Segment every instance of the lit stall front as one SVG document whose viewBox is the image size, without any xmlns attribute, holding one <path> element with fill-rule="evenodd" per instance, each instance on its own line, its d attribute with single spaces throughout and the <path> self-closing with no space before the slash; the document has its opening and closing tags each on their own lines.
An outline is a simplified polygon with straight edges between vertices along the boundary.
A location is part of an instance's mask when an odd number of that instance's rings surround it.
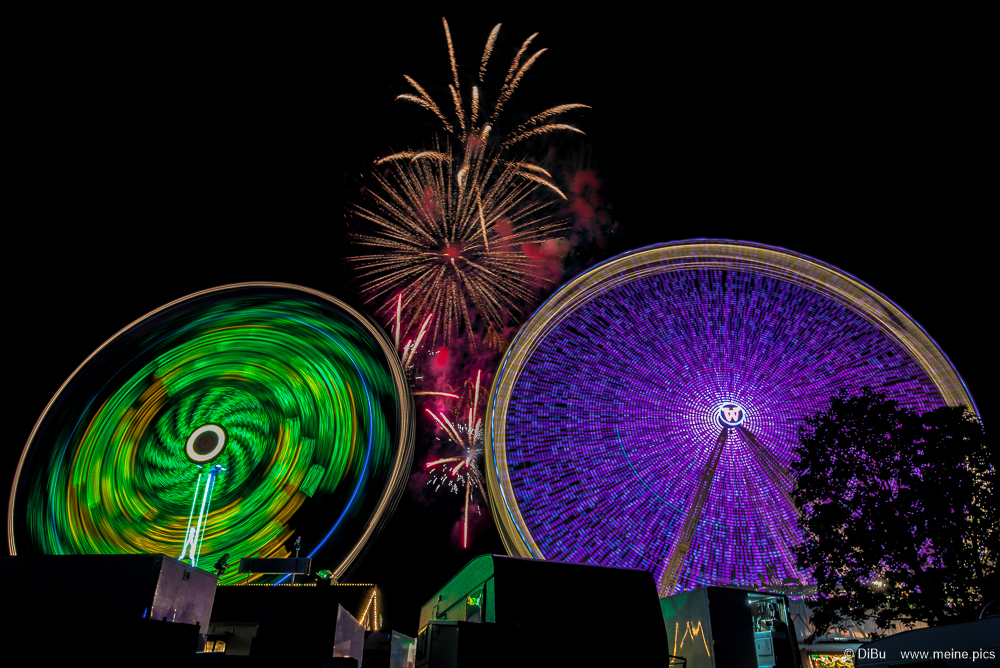
<svg viewBox="0 0 1000 668">
<path fill-rule="evenodd" d="M 727 666 L 756 666 L 760 668 L 802 668 L 799 649 L 789 614 L 789 601 L 785 595 L 730 587 L 704 587 L 660 599 L 660 606 L 667 633 L 672 640 L 670 654 L 686 658 L 688 668 L 723 668 Z"/>
</svg>

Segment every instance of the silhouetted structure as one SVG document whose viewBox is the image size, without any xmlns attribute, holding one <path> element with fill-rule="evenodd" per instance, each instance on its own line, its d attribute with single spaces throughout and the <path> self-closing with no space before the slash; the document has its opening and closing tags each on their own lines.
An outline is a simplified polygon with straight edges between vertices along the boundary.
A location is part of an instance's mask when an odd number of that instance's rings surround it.
<svg viewBox="0 0 1000 668">
<path fill-rule="evenodd" d="M 653 576 L 647 571 L 508 557 L 504 555 L 483 555 L 472 560 L 421 608 L 416 660 L 417 667 L 474 665 L 478 668 L 497 666 L 604 665 L 667 666 L 668 638 L 660 611 Z"/>
<path fill-rule="evenodd" d="M 292 585 L 241 585 L 221 586 L 217 590 L 211 626 L 213 637 L 225 641 L 225 655 L 245 655 L 307 661 L 311 664 L 332 657 L 334 647 L 339 606 L 358 618 L 363 616 L 377 588 L 374 584 L 332 584 L 328 580 L 315 583 Z"/>
<path fill-rule="evenodd" d="M 55 665 L 69 657 L 79 663 L 86 659 L 99 659 L 106 665 L 118 665 L 117 660 L 129 656 L 133 663 L 139 656 L 146 665 L 190 660 L 201 644 L 200 632 L 207 632 L 216 585 L 216 576 L 162 554 L 147 555 L 78 555 L 0 557 L 0 588 L 4 597 L 2 634 L 6 641 L 4 657 L 23 655 L 28 649 L 34 665 Z"/>
</svg>

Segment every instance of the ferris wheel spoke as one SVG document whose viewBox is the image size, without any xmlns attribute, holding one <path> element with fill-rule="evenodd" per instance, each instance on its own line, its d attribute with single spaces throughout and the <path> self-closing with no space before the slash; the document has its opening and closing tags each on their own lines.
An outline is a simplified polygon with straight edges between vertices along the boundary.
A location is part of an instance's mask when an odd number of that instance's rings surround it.
<svg viewBox="0 0 1000 668">
<path fill-rule="evenodd" d="M 794 509 L 795 505 L 791 497 L 791 493 L 794 483 L 788 469 L 745 427 L 741 425 L 737 429 L 742 442 L 747 446 L 749 452 L 762 471 L 789 506 Z"/>
<path fill-rule="evenodd" d="M 700 519 L 727 440 L 729 429 L 724 427 L 720 432 L 700 480 L 668 563 L 660 582 L 659 596 L 663 597 L 672 594 L 684 565 L 697 526 Z"/>
<path fill-rule="evenodd" d="M 794 513 L 798 513 L 791 496 L 791 490 L 794 484 L 789 472 L 781 463 L 746 427 L 741 425 L 737 429 L 742 442 L 747 445 L 750 454 L 775 488 L 781 493 L 780 497 Z M 788 572 L 795 572 L 794 559 L 791 554 L 791 547 L 797 543 L 795 527 L 791 523 L 787 514 L 778 514 L 763 512 L 757 514 L 773 536 L 783 542 L 787 548 L 781 551 L 781 557 Z M 767 504 L 761 504 L 760 508 L 767 508 Z"/>
<path fill-rule="evenodd" d="M 771 502 L 773 496 L 759 485 L 759 479 L 755 478 L 751 470 L 744 470 L 744 479 L 748 495 L 752 500 L 751 506 L 753 514 L 770 535 L 772 542 L 781 545 L 783 549 L 779 550 L 778 559 L 784 566 L 788 573 L 794 574 L 798 573 L 793 552 L 794 546 L 799 542 L 794 524 L 787 513 L 773 512 L 779 508 Z M 753 564 L 747 563 L 743 565 L 749 568 Z"/>
</svg>

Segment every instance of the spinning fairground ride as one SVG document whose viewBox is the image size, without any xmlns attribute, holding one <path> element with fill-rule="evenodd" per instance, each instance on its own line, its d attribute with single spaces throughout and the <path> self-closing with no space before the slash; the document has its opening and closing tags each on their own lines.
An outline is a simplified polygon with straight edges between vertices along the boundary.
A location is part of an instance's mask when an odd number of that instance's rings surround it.
<svg viewBox="0 0 1000 668">
<path fill-rule="evenodd" d="M 825 408 L 839 391 L 873 387 L 919 413 L 944 405 L 976 407 L 948 358 L 906 313 L 861 281 L 817 260 L 782 249 L 747 242 L 692 240 L 653 246 L 623 254 L 589 270 L 561 288 L 542 305 L 520 331 L 501 362 L 487 407 L 485 464 L 491 507 L 506 546 L 511 555 L 645 569 L 655 574 L 661 596 L 708 585 L 808 584 L 811 575 L 798 569 L 792 549 L 800 541 L 789 468 L 802 419 Z"/>
<path fill-rule="evenodd" d="M 282 283 L 241 283 L 198 292 L 154 310 L 111 337 L 76 369 L 47 405 L 24 447 L 11 494 L 8 515 L 9 552 L 13 555 L 163 553 L 208 569 L 225 553 L 231 562 L 243 557 L 285 557 L 294 538 L 302 536 L 301 548 L 340 579 L 393 511 L 405 485 L 413 455 L 413 405 L 402 368 L 391 342 L 375 322 L 334 298 L 314 290 Z M 232 568 L 219 583 L 233 583 L 241 578 Z"/>
</svg>

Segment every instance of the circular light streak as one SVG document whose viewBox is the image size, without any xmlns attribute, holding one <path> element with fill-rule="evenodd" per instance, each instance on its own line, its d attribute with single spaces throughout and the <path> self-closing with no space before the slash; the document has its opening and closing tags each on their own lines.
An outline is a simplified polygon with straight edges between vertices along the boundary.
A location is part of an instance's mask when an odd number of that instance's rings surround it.
<svg viewBox="0 0 1000 668">
<path fill-rule="evenodd" d="M 403 372 L 391 341 L 376 323 L 327 294 L 298 286 L 276 283 L 242 283 L 199 292 L 163 306 L 118 332 L 82 363 L 54 396 L 33 429 L 19 461 L 7 515 L 10 554 L 164 553 L 179 557 L 188 534 L 199 481 L 209 466 L 219 466 L 204 519 L 199 563 L 211 563 L 226 552 L 232 558 L 289 556 L 287 545 L 301 534 L 305 553 L 341 578 L 375 532 L 384 524 L 404 489 L 413 455 L 413 405 Z M 238 580 L 235 572 L 223 576 L 222 583 Z"/>
<path fill-rule="evenodd" d="M 975 405 L 945 354 L 906 313 L 862 282 L 822 262 L 786 250 L 746 242 L 693 240 L 643 248 L 614 258 L 582 274 L 552 295 L 523 327 L 504 356 L 492 389 L 486 425 L 486 476 L 493 513 L 508 551 L 513 555 L 643 569 L 657 577 L 661 595 L 706 585 L 808 582 L 809 575 L 799 570 L 791 551 L 799 540 L 788 469 L 802 418 L 823 408 L 836 392 L 870 386 L 921 412 L 943 405 Z"/>
<path fill-rule="evenodd" d="M 211 461 L 220 454 L 225 446 L 226 437 L 223 429 L 217 425 L 209 424 L 195 430 L 188 439 L 185 448 L 185 452 L 190 459 L 197 463 L 203 463 Z"/>
</svg>

